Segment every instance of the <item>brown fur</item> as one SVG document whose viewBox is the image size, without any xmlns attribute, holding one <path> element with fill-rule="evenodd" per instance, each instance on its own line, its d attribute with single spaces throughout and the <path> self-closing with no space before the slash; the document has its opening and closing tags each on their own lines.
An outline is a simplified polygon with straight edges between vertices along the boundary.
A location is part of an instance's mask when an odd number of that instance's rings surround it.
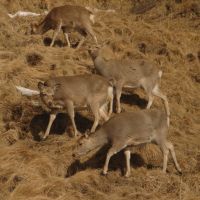
<svg viewBox="0 0 200 200">
<path fill-rule="evenodd" d="M 143 111 L 129 112 L 119 114 L 112 118 L 107 122 L 89 138 L 84 138 L 80 139 L 78 143 L 78 147 L 76 151 L 75 156 L 80 156 L 85 154 L 91 151 L 108 143 L 112 144 L 110 149 L 109 149 L 104 167 L 103 173 L 107 175 L 109 161 L 112 156 L 122 150 L 124 151 L 126 158 L 127 171 L 126 174 L 127 178 L 130 174 L 130 154 L 134 149 L 133 147 L 143 144 L 150 143 L 156 143 L 161 149 L 163 153 L 163 172 L 166 172 L 169 152 L 170 152 L 174 161 L 176 167 L 179 172 L 181 172 L 181 169 L 177 161 L 174 149 L 173 144 L 166 139 L 168 129 L 167 122 L 167 118 L 166 114 L 159 110 L 141 110 Z"/>
<path fill-rule="evenodd" d="M 104 49 L 101 49 L 92 51 L 90 50 L 89 52 L 93 60 L 95 68 L 97 71 L 97 73 L 109 79 L 114 79 L 115 83 L 116 92 L 117 106 L 117 113 L 121 113 L 120 97 L 121 99 L 122 90 L 124 87 L 133 88 L 138 88 L 140 87 L 144 89 L 148 96 L 148 100 L 147 109 L 149 109 L 153 102 L 154 96 L 158 96 L 164 101 L 165 107 L 168 116 L 168 118 L 170 114 L 167 97 L 163 95 L 159 88 L 159 83 L 162 75 L 162 71 L 157 69 L 152 63 L 147 60 L 143 59 L 127 60 L 118 60 L 114 59 L 106 60 L 104 58 L 101 54 L 103 53 Z M 168 126 L 169 124 L 169 118 L 168 120 Z"/>
<path fill-rule="evenodd" d="M 31 24 L 31 33 L 34 34 L 43 34 L 50 30 L 54 30 L 54 35 L 51 44 L 52 47 L 53 45 L 56 37 L 58 33 L 62 30 L 64 34 L 69 47 L 70 47 L 70 43 L 69 41 L 68 34 L 72 31 L 76 31 L 80 33 L 83 37 L 83 38 L 80 43 L 79 42 L 78 48 L 83 44 L 84 40 L 84 39 L 88 34 L 92 36 L 97 44 L 97 40 L 94 32 L 91 25 L 94 22 L 93 19 L 94 14 L 90 11 L 85 8 L 80 6 L 66 5 L 64 6 L 56 7 L 51 10 L 47 15 L 42 22 L 37 25 L 38 24 Z"/>
<path fill-rule="evenodd" d="M 41 99 L 45 105 L 49 107 L 52 111 L 50 117 L 49 123 L 47 129 L 43 138 L 45 139 L 49 134 L 50 129 L 52 124 L 56 117 L 56 115 L 61 109 L 67 110 L 68 113 L 72 121 L 73 126 L 74 130 L 76 136 L 78 132 L 76 126 L 74 119 L 75 115 L 74 111 L 74 107 L 79 106 L 89 106 L 91 110 L 95 117 L 95 120 L 91 130 L 91 132 L 94 132 L 99 122 L 99 118 L 101 117 L 105 120 L 108 120 L 112 112 L 113 91 L 112 87 L 108 81 L 100 76 L 96 75 L 79 75 L 77 76 L 56 77 L 49 80 L 44 83 L 39 82 L 38 85 L 40 92 Z M 108 116 L 105 110 L 105 106 L 110 102 L 110 107 Z"/>
</svg>

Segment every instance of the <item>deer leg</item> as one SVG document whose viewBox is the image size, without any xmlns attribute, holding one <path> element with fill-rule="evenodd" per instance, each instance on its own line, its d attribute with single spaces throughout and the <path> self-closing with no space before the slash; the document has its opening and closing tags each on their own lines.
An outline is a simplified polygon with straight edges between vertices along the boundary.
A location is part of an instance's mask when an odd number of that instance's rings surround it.
<svg viewBox="0 0 200 200">
<path fill-rule="evenodd" d="M 113 101 L 114 97 L 113 96 L 113 92 L 111 96 L 110 94 L 109 101 L 109 107 L 108 116 L 110 117 L 113 111 Z"/>
<path fill-rule="evenodd" d="M 121 85 L 117 85 L 116 88 L 116 93 L 117 107 L 117 113 L 120 113 L 121 111 L 120 98 L 121 98 L 122 90 L 122 86 Z"/>
<path fill-rule="evenodd" d="M 153 102 L 154 98 L 154 96 L 150 93 L 148 96 L 149 100 L 148 98 L 148 103 L 146 109 L 150 109 L 151 106 Z"/>
<path fill-rule="evenodd" d="M 127 168 L 126 172 L 125 177 L 129 177 L 130 175 L 130 170 L 131 172 L 130 167 L 130 162 L 131 154 L 130 150 L 125 150 L 124 152 L 126 160 L 126 170 Z"/>
<path fill-rule="evenodd" d="M 103 169 L 103 174 L 106 175 L 108 171 L 108 167 L 110 159 L 115 153 L 116 152 L 114 148 L 111 147 L 108 152 L 107 154 L 105 163 Z"/>
<path fill-rule="evenodd" d="M 97 37 L 96 36 L 91 25 L 87 24 L 85 26 L 86 31 L 90 36 L 91 34 L 91 36 L 94 40 L 97 46 L 98 44 Z"/>
<path fill-rule="evenodd" d="M 165 142 L 163 142 L 160 144 L 159 145 L 163 153 L 163 172 L 166 173 L 167 165 L 168 160 L 169 150 L 166 145 Z"/>
<path fill-rule="evenodd" d="M 95 103 L 92 103 L 90 106 L 91 109 L 93 114 L 94 114 L 95 120 L 91 129 L 91 133 L 95 132 L 97 125 L 98 127 L 99 121 L 99 105 Z"/>
<path fill-rule="evenodd" d="M 154 99 L 154 95 L 152 93 L 152 88 L 150 88 L 148 84 L 147 84 L 145 81 L 142 85 L 143 88 L 148 95 L 148 103 L 146 107 L 146 109 L 150 109 L 150 108 L 152 105 Z"/>
<path fill-rule="evenodd" d="M 78 42 L 78 46 L 75 48 L 78 49 L 83 45 L 83 44 L 85 40 L 85 37 L 83 35 L 79 43 Z"/>
<path fill-rule="evenodd" d="M 172 143 L 168 141 L 166 141 L 165 144 L 166 146 L 169 150 L 171 154 L 176 168 L 179 173 L 182 173 L 182 171 L 177 161 L 176 156 L 174 149 L 174 147 Z"/>
<path fill-rule="evenodd" d="M 75 122 L 74 117 L 75 119 L 74 107 L 73 102 L 69 101 L 71 102 L 67 102 L 67 110 L 71 120 L 74 131 L 75 138 L 78 134 L 78 133 Z"/>
<path fill-rule="evenodd" d="M 68 33 L 64 32 L 63 31 L 67 44 L 70 49 L 71 47 L 71 45 L 69 39 Z"/>
<path fill-rule="evenodd" d="M 52 42 L 51 42 L 50 46 L 51 48 L 54 44 L 56 38 L 61 29 L 62 25 L 62 22 L 60 22 L 60 23 L 56 30 L 54 31 L 53 36 Z"/>
<path fill-rule="evenodd" d="M 56 114 L 50 114 L 49 122 L 47 128 L 43 137 L 43 139 L 46 139 L 49 134 L 51 127 L 56 117 Z"/>
<path fill-rule="evenodd" d="M 113 155 L 117 153 L 127 146 L 125 142 L 121 141 L 116 141 L 119 143 L 115 143 L 109 150 L 107 154 L 105 163 L 103 169 L 103 174 L 106 175 L 108 171 L 108 167 L 110 159 Z"/>
<path fill-rule="evenodd" d="M 100 116 L 105 120 L 103 121 L 108 121 L 109 119 L 109 117 L 105 110 L 106 106 L 107 108 L 107 103 L 103 105 L 102 105 L 99 110 L 99 111 Z"/>
<path fill-rule="evenodd" d="M 152 91 L 152 93 L 156 96 L 160 97 L 164 102 L 165 108 L 167 115 L 167 123 L 169 127 L 169 119 L 170 113 L 168 101 L 166 96 L 163 94 L 162 93 L 159 89 L 158 85 L 156 85 Z"/>
</svg>

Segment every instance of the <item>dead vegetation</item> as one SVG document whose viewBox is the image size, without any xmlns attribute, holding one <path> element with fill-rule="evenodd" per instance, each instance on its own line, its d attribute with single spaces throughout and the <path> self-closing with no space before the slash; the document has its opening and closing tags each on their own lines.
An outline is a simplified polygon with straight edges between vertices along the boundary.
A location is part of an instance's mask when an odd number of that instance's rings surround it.
<svg viewBox="0 0 200 200">
<path fill-rule="evenodd" d="M 200 64 L 200 39 L 199 0 L 146 1 L 151 5 L 144 8 L 144 1 L 130 0 L 123 1 L 71 0 L 21 0 L 15 1 L 3 0 L 0 4 L 0 109 L 0 199 L 5 200 L 46 200 L 57 199 L 61 200 L 68 199 L 135 199 L 177 199 L 198 200 L 200 195 L 200 109 L 200 86 L 199 82 Z M 99 13 L 94 24 L 94 29 L 100 44 L 107 44 L 114 53 L 105 55 L 120 58 L 147 58 L 158 64 L 163 73 L 161 88 L 168 95 L 171 113 L 171 123 L 169 138 L 174 143 L 178 159 L 183 170 L 183 176 L 178 176 L 173 167 L 173 162 L 169 163 L 169 173 L 165 176 L 160 170 L 162 159 L 160 151 L 153 145 L 138 150 L 138 154 L 134 155 L 132 159 L 132 176 L 126 180 L 119 172 L 123 174 L 125 165 L 123 155 L 114 156 L 111 162 L 109 175 L 105 177 L 100 175 L 105 156 L 104 149 L 95 156 L 89 156 L 80 162 L 73 160 L 72 156 L 75 140 L 69 136 L 71 125 L 66 115 L 60 114 L 53 125 L 50 136 L 47 141 L 37 141 L 38 136 L 45 130 L 49 116 L 41 107 L 33 106 L 40 100 L 21 97 L 13 86 L 18 85 L 36 89 L 38 81 L 46 80 L 50 77 L 60 75 L 69 75 L 91 73 L 93 70 L 92 61 L 86 50 L 94 45 L 92 39 L 88 38 L 82 48 L 77 51 L 68 48 L 59 42 L 64 40 L 61 33 L 58 38 L 58 45 L 52 48 L 46 47 L 42 41 L 52 37 L 50 32 L 42 36 L 29 35 L 30 22 L 42 20 L 42 17 L 31 17 L 10 19 L 5 13 L 14 13 L 19 10 L 25 10 L 40 13 L 56 5 L 60 5 L 65 3 L 94 6 L 103 9 L 116 9 L 117 13 Z M 129 111 L 144 108 L 146 104 L 144 92 L 134 90 L 134 95 L 127 93 L 122 98 L 122 106 L 124 110 Z M 83 132 L 92 125 L 92 116 L 80 110 L 75 119 L 79 130 Z M 78 40 L 78 34 L 70 34 L 70 40 L 75 44 Z M 162 102 L 158 99 L 152 107 L 162 108 Z M 138 14 L 132 13 L 135 7 L 142 9 Z M 28 63 L 35 65 L 37 67 L 30 67 Z M 67 127 L 67 133 L 63 132 Z"/>
</svg>

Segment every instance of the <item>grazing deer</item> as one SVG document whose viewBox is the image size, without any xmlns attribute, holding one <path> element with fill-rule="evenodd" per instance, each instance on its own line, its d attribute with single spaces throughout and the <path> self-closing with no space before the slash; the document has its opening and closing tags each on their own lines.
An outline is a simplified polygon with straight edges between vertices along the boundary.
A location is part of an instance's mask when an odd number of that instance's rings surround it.
<svg viewBox="0 0 200 200">
<path fill-rule="evenodd" d="M 85 39 L 88 34 L 92 36 L 96 43 L 97 45 L 97 39 L 93 30 L 92 27 L 91 23 L 94 23 L 94 15 L 92 12 L 85 8 L 80 6 L 66 5 L 64 6 L 56 7 L 51 10 L 47 15 L 42 22 L 37 25 L 38 24 L 31 24 L 31 34 L 43 34 L 50 30 L 54 30 L 53 38 L 51 43 L 50 46 L 53 46 L 55 40 L 59 32 L 62 30 L 69 48 L 71 46 L 69 39 L 68 34 L 69 33 L 74 30 L 78 32 L 82 35 L 82 38 L 77 47 L 78 49 L 83 44 Z"/>
<path fill-rule="evenodd" d="M 64 76 L 52 78 L 44 83 L 40 82 L 38 83 L 38 87 L 40 91 L 40 96 L 42 101 L 51 111 L 49 123 L 43 138 L 44 139 L 49 135 L 50 129 L 55 118 L 57 113 L 61 110 L 66 109 L 69 115 L 72 122 L 73 128 L 76 136 L 78 132 L 76 126 L 74 118 L 75 117 L 74 108 L 80 106 L 85 106 L 85 107 L 89 106 L 93 114 L 94 114 L 95 120 L 91 129 L 91 132 L 94 132 L 99 122 L 101 116 L 106 122 L 112 113 L 113 99 L 113 88 L 110 82 L 100 76 L 96 75 L 79 75 L 75 76 Z M 105 109 L 110 102 L 109 109 L 108 114 Z"/>
<path fill-rule="evenodd" d="M 126 177 L 130 176 L 130 160 L 131 148 L 134 148 L 134 146 L 149 143 L 156 143 L 161 149 L 163 153 L 163 172 L 166 172 L 169 152 L 171 153 L 174 162 L 177 170 L 181 173 L 181 169 L 177 161 L 174 149 L 173 144 L 166 139 L 168 128 L 167 121 L 167 117 L 165 112 L 158 110 L 151 109 L 147 110 L 144 110 L 132 112 L 121 113 L 112 118 L 108 121 L 102 125 L 102 127 L 88 137 L 83 137 L 79 139 L 76 150 L 73 156 L 78 157 L 86 154 L 91 151 L 101 147 L 109 143 L 111 146 L 107 154 L 107 155 L 103 170 L 103 174 L 107 174 L 109 161 L 112 156 L 122 150 L 124 151 L 126 159 L 126 167 L 127 165 Z"/>
<path fill-rule="evenodd" d="M 121 113 L 120 97 L 121 99 L 122 89 L 126 87 L 129 88 L 137 88 L 142 87 L 148 95 L 148 103 L 146 108 L 149 109 L 153 102 L 155 96 L 160 97 L 164 102 L 168 118 L 168 125 L 169 123 L 169 118 L 170 114 L 168 102 L 167 97 L 160 91 L 159 86 L 162 74 L 162 71 L 157 69 L 153 64 L 148 61 L 143 59 L 133 60 L 117 60 L 113 59 L 109 60 L 105 60 L 101 54 L 103 50 L 103 48 L 99 50 L 89 50 L 89 54 L 90 54 L 93 60 L 95 69 L 96 69 L 97 73 L 109 79 L 114 79 L 114 84 L 116 91 L 117 109 L 117 113 Z"/>
</svg>

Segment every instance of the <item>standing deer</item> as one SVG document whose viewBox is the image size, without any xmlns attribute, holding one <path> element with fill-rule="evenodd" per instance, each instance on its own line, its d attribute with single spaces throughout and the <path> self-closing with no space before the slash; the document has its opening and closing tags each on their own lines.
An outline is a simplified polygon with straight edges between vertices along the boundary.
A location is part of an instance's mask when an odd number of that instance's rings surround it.
<svg viewBox="0 0 200 200">
<path fill-rule="evenodd" d="M 107 154 L 107 155 L 103 170 L 103 174 L 107 174 L 109 162 L 111 157 L 115 154 L 122 150 L 123 150 L 126 158 L 126 162 L 127 170 L 125 175 L 126 177 L 130 176 L 130 157 L 132 148 L 135 146 L 148 143 L 156 143 L 161 149 L 163 153 L 163 172 L 166 172 L 169 152 L 171 153 L 174 162 L 177 170 L 181 173 L 181 169 L 177 161 L 174 149 L 173 144 L 166 139 L 168 129 L 166 113 L 162 111 L 153 109 L 151 110 L 144 110 L 132 112 L 121 113 L 112 118 L 108 121 L 102 125 L 102 127 L 89 137 L 83 137 L 78 140 L 77 147 L 73 156 L 78 157 L 82 156 L 93 150 L 98 149 L 105 145 L 109 143 L 111 146 Z"/>
<path fill-rule="evenodd" d="M 43 34 L 50 30 L 54 30 L 53 38 L 51 43 L 50 46 L 53 46 L 56 38 L 59 32 L 62 30 L 65 36 L 66 41 L 68 45 L 68 47 L 72 47 L 71 46 L 69 39 L 68 34 L 69 33 L 74 30 L 78 32 L 82 35 L 82 38 L 77 47 L 78 49 L 84 43 L 85 39 L 88 34 L 92 36 L 96 43 L 97 45 L 97 39 L 93 30 L 92 27 L 91 23 L 94 23 L 94 14 L 89 10 L 80 6 L 66 5 L 64 6 L 56 7 L 51 10 L 47 15 L 42 22 L 37 25 L 38 24 L 31 24 L 31 34 Z"/>
<path fill-rule="evenodd" d="M 64 76 L 52 78 L 44 83 L 40 82 L 38 83 L 38 87 L 40 91 L 40 96 L 42 101 L 51 111 L 49 123 L 43 138 L 44 139 L 49 135 L 50 129 L 55 118 L 57 113 L 64 109 L 67 110 L 68 113 L 72 122 L 73 128 L 76 136 L 78 132 L 76 126 L 74 118 L 75 116 L 74 108 L 78 106 L 85 106 L 85 107 L 89 106 L 95 118 L 93 125 L 91 129 L 91 133 L 95 131 L 98 124 L 101 116 L 106 122 L 112 113 L 113 101 L 113 88 L 109 81 L 100 76 L 96 75 L 78 75 L 76 76 Z M 108 113 L 104 110 L 109 102 L 109 111 Z"/>
<path fill-rule="evenodd" d="M 117 113 L 121 113 L 120 97 L 121 99 L 122 89 L 126 87 L 129 88 L 138 88 L 140 87 L 144 89 L 148 96 L 148 103 L 146 108 L 149 109 L 153 102 L 155 96 L 160 97 L 164 102 L 166 111 L 168 118 L 168 125 L 169 123 L 169 118 L 170 114 L 168 102 L 167 97 L 160 91 L 159 86 L 162 74 L 162 71 L 157 69 L 153 64 L 148 61 L 143 59 L 131 60 L 117 60 L 113 59 L 109 60 L 104 59 L 102 55 L 103 48 L 99 50 L 89 50 L 90 55 L 93 60 L 95 69 L 96 69 L 97 73 L 109 79 L 114 79 L 114 84 L 116 91 L 117 109 Z"/>
</svg>

